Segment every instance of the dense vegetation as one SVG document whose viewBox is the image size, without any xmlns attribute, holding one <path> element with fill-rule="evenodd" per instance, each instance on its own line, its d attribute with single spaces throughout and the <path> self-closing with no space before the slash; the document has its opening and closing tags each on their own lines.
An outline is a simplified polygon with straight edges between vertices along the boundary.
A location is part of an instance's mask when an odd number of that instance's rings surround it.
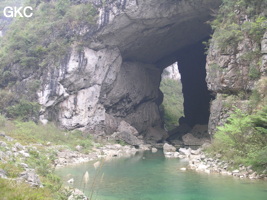
<svg viewBox="0 0 267 200">
<path fill-rule="evenodd" d="M 166 78 L 161 81 L 161 83 L 160 88 L 164 95 L 164 99 L 161 108 L 163 110 L 164 116 L 164 122 L 166 126 L 167 129 L 170 130 L 174 128 L 179 125 L 178 121 L 180 117 L 184 116 L 183 109 L 183 100 L 182 85 L 180 81 L 170 79 Z"/>
<path fill-rule="evenodd" d="M 218 127 L 218 131 L 215 133 L 213 144 L 208 151 L 214 155 L 218 153 L 222 155 L 222 159 L 229 161 L 232 161 L 234 165 L 242 164 L 246 166 L 252 166 L 256 169 L 265 169 L 267 166 L 267 105 L 263 109 L 254 114 L 250 115 L 240 109 L 236 109 L 234 113 L 229 117 L 227 122 L 222 126 Z"/>
<path fill-rule="evenodd" d="M 2 69 L 12 63 L 13 64 L 19 63 L 23 67 L 34 67 L 35 69 L 52 64 L 56 65 L 56 62 L 61 60 L 66 54 L 73 42 L 79 42 L 82 36 L 83 29 L 95 23 L 96 11 L 91 4 L 75 4 L 68 0 L 47 1 L 31 0 L 27 0 L 24 5 L 31 5 L 34 9 L 34 15 L 30 18 L 16 18 L 15 22 L 11 24 L 6 35 L 1 42 L 1 49 L 0 53 L 1 63 L 1 69 Z"/>
<path fill-rule="evenodd" d="M 34 15 L 30 18 L 17 18 L 13 20 L 3 38 L 0 39 L 0 112 L 10 118 L 15 118 L 19 117 L 25 120 L 30 119 L 35 119 L 38 111 L 38 105 L 34 102 L 36 99 L 36 92 L 40 85 L 40 73 L 50 67 L 57 68 L 63 62 L 74 43 L 78 51 L 82 49 L 84 38 L 93 32 L 95 27 L 97 11 L 90 3 L 75 4 L 75 2 L 70 0 L 59 0 L 55 1 L 37 0 L 24 0 L 25 5 L 34 7 Z M 8 5 L 12 2 L 12 5 L 21 1 L 10 1 L 5 1 L 1 6 Z M 10 88 L 23 90 L 20 96 Z M 18 85 L 20 81 L 28 79 L 26 84 Z"/>
<path fill-rule="evenodd" d="M 267 0 L 223 0 L 223 3 L 219 11 L 216 15 L 215 20 L 211 22 L 212 27 L 215 31 L 213 37 L 222 49 L 224 50 L 227 49 L 236 48 L 238 42 L 248 38 L 258 43 L 260 42 L 267 27 L 266 21 L 267 9 Z"/>
<path fill-rule="evenodd" d="M 252 80 L 256 80 L 260 78 L 260 67 L 262 63 L 260 59 L 261 55 L 261 41 L 265 32 L 267 28 L 267 0 L 223 0 L 223 3 L 218 12 L 215 13 L 216 17 L 211 23 L 212 28 L 214 29 L 214 33 L 210 42 L 212 48 L 216 48 L 220 50 L 221 54 L 230 55 L 237 55 L 237 60 L 240 65 L 249 66 L 249 78 Z M 217 63 L 213 63 L 209 68 L 216 67 L 215 72 L 217 70 L 223 70 L 222 66 L 216 68 Z M 241 51 L 247 51 L 240 56 L 237 53 Z M 246 48 L 245 45 L 250 45 L 250 48 Z M 244 84 L 244 88 L 246 88 L 246 84 Z"/>
<path fill-rule="evenodd" d="M 238 91 L 237 94 L 224 94 L 224 106 L 230 113 L 231 109 L 233 112 L 223 126 L 217 127 L 217 131 L 214 136 L 214 140 L 212 146 L 208 151 L 212 154 L 221 154 L 224 160 L 230 161 L 235 165 L 243 164 L 247 166 L 250 165 L 257 169 L 261 170 L 266 169 L 267 165 L 267 109 L 266 105 L 267 101 L 267 80 L 263 72 L 260 72 L 261 60 L 261 43 L 264 34 L 267 30 L 267 0 L 223 0 L 223 3 L 218 12 L 214 21 L 210 23 L 215 31 L 211 40 L 212 45 L 216 44 L 216 48 L 220 51 L 221 54 L 235 55 L 240 51 L 237 46 L 245 40 L 254 44 L 252 50 L 251 48 L 241 57 L 239 62 L 245 65 L 249 66 L 249 78 L 255 82 L 254 88 L 251 92 L 244 87 L 244 91 Z M 247 109 L 238 108 L 234 106 L 237 101 L 246 103 Z"/>
</svg>

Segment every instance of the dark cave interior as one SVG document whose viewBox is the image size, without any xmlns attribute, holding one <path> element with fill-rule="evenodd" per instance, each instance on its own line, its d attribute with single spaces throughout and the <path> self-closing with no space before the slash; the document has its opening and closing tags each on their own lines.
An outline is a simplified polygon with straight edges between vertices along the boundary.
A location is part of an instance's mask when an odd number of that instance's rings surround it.
<svg viewBox="0 0 267 200">
<path fill-rule="evenodd" d="M 179 71 L 181 75 L 182 89 L 183 94 L 184 98 L 184 113 L 185 117 L 180 118 L 179 121 L 180 125 L 184 123 L 192 127 L 197 124 L 208 124 L 209 117 L 210 113 L 209 111 L 210 101 L 214 98 L 209 90 L 208 92 L 207 84 L 205 80 L 206 76 L 206 71 L 205 67 L 206 61 L 205 46 L 200 42 L 197 43 L 189 46 L 183 49 L 177 53 L 177 58 Z"/>
</svg>

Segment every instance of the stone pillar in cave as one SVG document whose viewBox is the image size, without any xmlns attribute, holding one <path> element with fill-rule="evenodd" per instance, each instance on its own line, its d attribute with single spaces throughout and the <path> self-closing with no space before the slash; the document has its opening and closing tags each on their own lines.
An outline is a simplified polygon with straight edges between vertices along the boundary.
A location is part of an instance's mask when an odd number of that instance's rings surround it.
<svg viewBox="0 0 267 200">
<path fill-rule="evenodd" d="M 180 123 L 186 123 L 192 127 L 196 124 L 208 124 L 209 114 L 209 103 L 212 98 L 211 94 L 207 88 L 207 84 L 205 80 L 206 76 L 205 63 L 206 65 L 206 58 L 204 45 L 200 42 L 196 44 L 185 48 L 179 52 L 177 57 L 178 61 L 179 70 L 181 74 L 181 81 L 183 86 L 184 104 L 184 109 L 185 119 L 181 120 L 180 119 Z"/>
</svg>

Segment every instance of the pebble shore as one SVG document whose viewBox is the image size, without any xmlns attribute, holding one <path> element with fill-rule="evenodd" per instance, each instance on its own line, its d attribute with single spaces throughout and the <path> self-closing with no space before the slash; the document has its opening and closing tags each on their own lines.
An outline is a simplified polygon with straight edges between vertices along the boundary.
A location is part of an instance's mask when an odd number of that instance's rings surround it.
<svg viewBox="0 0 267 200">
<path fill-rule="evenodd" d="M 178 150 L 173 146 L 166 143 L 163 148 L 164 152 L 166 158 L 180 158 L 187 159 L 189 164 L 187 168 L 186 169 L 194 170 L 198 172 L 203 172 L 208 174 L 215 173 L 219 174 L 232 176 L 240 178 L 257 179 L 267 180 L 267 169 L 260 173 L 253 171 L 251 166 L 247 166 L 239 165 L 238 168 L 233 168 L 233 163 L 226 161 L 221 160 L 222 155 L 218 154 L 213 158 L 210 157 L 205 154 L 202 147 L 196 150 L 192 150 L 191 148 L 179 148 Z M 185 171 L 185 169 L 182 170 Z"/>
</svg>

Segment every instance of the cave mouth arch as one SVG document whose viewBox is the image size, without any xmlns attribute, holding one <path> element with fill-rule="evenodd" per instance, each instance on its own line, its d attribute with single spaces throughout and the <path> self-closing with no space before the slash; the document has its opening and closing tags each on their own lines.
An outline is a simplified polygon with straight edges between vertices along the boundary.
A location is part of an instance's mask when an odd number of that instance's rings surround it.
<svg viewBox="0 0 267 200">
<path fill-rule="evenodd" d="M 181 124 L 186 124 L 192 127 L 197 124 L 203 125 L 203 124 L 207 125 L 209 120 L 209 110 L 210 102 L 213 98 L 212 94 L 208 91 L 207 84 L 205 80 L 206 76 L 206 68 L 205 70 L 206 60 L 205 47 L 201 41 L 187 47 L 177 52 L 177 58 L 178 68 L 181 78 L 182 88 L 182 92 L 184 100 L 183 106 L 184 110 L 184 116 L 177 120 L 181 126 Z"/>
<path fill-rule="evenodd" d="M 120 128 L 126 123 L 136 129 L 139 136 L 143 139 L 157 142 L 166 140 L 166 132 L 163 128 L 159 112 L 159 107 L 162 102 L 162 94 L 159 89 L 162 70 L 173 63 L 178 61 L 182 79 L 184 98 L 184 107 L 185 117 L 179 121 L 192 127 L 196 124 L 208 124 L 209 112 L 209 102 L 212 98 L 207 89 L 205 78 L 205 61 L 204 47 L 201 42 L 211 34 L 211 27 L 206 22 L 212 19 L 212 10 L 219 7 L 221 0 L 208 1 L 198 0 L 193 1 L 181 0 L 177 1 L 169 0 L 154 0 L 152 1 L 140 1 L 139 5 L 129 4 L 127 9 L 120 10 L 113 3 L 109 4 L 109 9 L 115 12 L 100 12 L 100 19 L 102 14 L 110 15 L 110 19 L 106 24 L 101 24 L 101 28 L 92 35 L 88 35 L 88 40 L 84 41 L 84 52 L 72 51 L 68 63 L 64 64 L 63 69 L 49 69 L 43 79 L 44 86 L 38 97 L 40 103 L 44 108 L 41 118 L 45 121 L 50 118 L 58 122 L 64 128 L 72 130 L 76 128 L 98 134 L 110 135 L 121 130 Z M 57 85 L 54 90 L 49 89 L 51 85 Z"/>
<path fill-rule="evenodd" d="M 115 18 L 94 37 L 96 40 L 89 46 L 92 48 L 105 48 L 106 46 L 119 48 L 122 60 L 121 75 L 117 76 L 120 83 L 107 94 L 107 99 L 113 99 L 116 94 L 115 101 L 105 104 L 105 108 L 109 116 L 113 116 L 119 120 L 124 120 L 137 129 L 138 132 L 148 138 L 154 138 L 158 129 L 164 136 L 164 127 L 159 112 L 159 107 L 163 99 L 161 91 L 159 90 L 160 82 L 160 77 L 163 69 L 178 61 L 179 65 L 179 69 L 182 75 L 182 80 L 184 99 L 184 111 L 185 117 L 180 119 L 180 123 L 188 124 L 191 128 L 197 124 L 208 124 L 209 118 L 209 103 L 212 97 L 208 90 L 205 80 L 206 75 L 205 66 L 206 61 L 205 48 L 202 42 L 211 35 L 212 31 L 210 26 L 207 22 L 212 19 L 213 10 L 219 7 L 222 0 L 206 1 L 197 0 L 193 2 L 183 0 L 179 1 L 171 1 L 155 0 L 152 7 L 151 2 L 142 1 L 142 7 L 138 6 L 139 9 L 127 14 L 124 12 Z M 117 95 L 118 91 L 123 91 L 123 94 Z M 124 84 L 123 89 L 118 86 Z M 158 140 L 163 141 L 164 137 Z M 126 75 L 131 73 L 136 75 Z"/>
<path fill-rule="evenodd" d="M 213 98 L 213 97 L 210 91 L 208 91 L 206 80 L 206 60 L 205 47 L 201 42 L 191 45 L 182 50 L 178 52 L 177 56 L 177 60 L 179 63 L 179 70 L 181 74 L 181 81 L 183 86 L 184 104 L 184 110 L 185 118 L 179 121 L 181 123 L 185 123 L 192 127 L 197 124 L 208 124 L 210 112 L 209 113 L 210 102 Z"/>
<path fill-rule="evenodd" d="M 188 32 L 184 33 L 180 27 L 173 32 L 183 32 L 183 36 L 180 35 L 166 39 L 162 32 L 160 36 L 153 32 L 146 36 L 147 40 L 146 42 L 135 41 L 132 47 L 125 52 L 123 48 L 119 46 L 122 60 L 122 64 L 114 85 L 103 100 L 106 112 L 108 115 L 108 120 L 105 126 L 113 126 L 112 121 L 118 121 L 115 123 L 120 125 L 121 121 L 125 121 L 135 128 L 140 135 L 144 136 L 145 141 L 149 143 L 158 142 L 162 142 L 174 134 L 172 131 L 165 130 L 162 116 L 159 108 L 163 100 L 163 95 L 160 89 L 161 74 L 165 68 L 176 62 L 179 62 L 179 70 L 181 75 L 182 89 L 184 100 L 184 116 L 177 120 L 181 126 L 183 123 L 189 127 L 184 134 L 193 129 L 195 125 L 206 125 L 206 133 L 208 132 L 209 110 L 210 102 L 213 98 L 207 87 L 206 79 L 206 71 L 205 67 L 206 63 L 205 46 L 202 42 L 207 40 L 212 31 L 210 27 L 202 21 L 198 22 L 200 27 L 205 30 L 205 35 L 195 35 L 199 32 L 191 29 L 196 37 L 192 42 L 187 37 Z M 188 44 L 178 45 L 183 38 L 186 38 Z M 191 27 L 195 24 L 188 20 L 186 27 Z M 155 42 L 158 38 L 161 44 L 165 44 L 162 48 L 158 46 L 159 44 Z M 108 134 L 111 134 L 119 126 L 115 126 Z M 152 37 L 154 41 L 150 43 Z M 139 40 L 144 40 L 144 37 Z"/>
<path fill-rule="evenodd" d="M 206 63 L 206 59 L 205 46 L 202 41 L 192 44 L 176 52 L 176 56 L 175 59 L 178 65 L 179 72 L 181 76 L 182 89 L 182 93 L 184 100 L 183 106 L 185 115 L 176 120 L 180 123 L 178 127 L 171 130 L 167 130 L 170 136 L 169 140 L 177 139 L 177 138 L 181 139 L 184 134 L 195 126 L 198 125 L 208 125 L 209 118 L 210 114 L 209 109 L 210 105 L 210 101 L 214 98 L 210 91 L 208 91 L 206 80 L 206 69 L 205 67 Z M 181 126 L 189 128 L 184 131 L 181 131 Z"/>
</svg>

